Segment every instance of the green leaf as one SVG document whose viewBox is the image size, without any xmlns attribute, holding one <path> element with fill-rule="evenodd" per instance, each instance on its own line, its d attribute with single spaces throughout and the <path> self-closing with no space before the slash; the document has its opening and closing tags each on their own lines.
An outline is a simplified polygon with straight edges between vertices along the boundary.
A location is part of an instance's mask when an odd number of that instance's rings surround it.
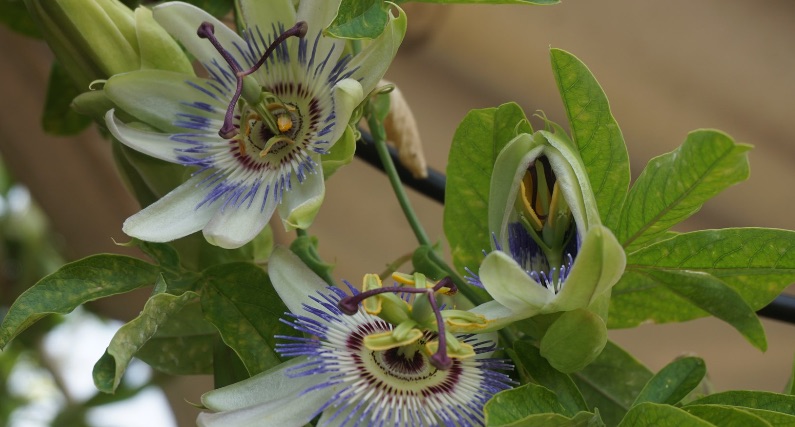
<svg viewBox="0 0 795 427">
<path fill-rule="evenodd" d="M 215 390 L 244 380 L 250 378 L 248 371 L 237 353 L 224 343 L 221 339 L 217 339 L 213 347 L 213 357 L 212 355 L 213 366 L 212 370 Z"/>
<path fill-rule="evenodd" d="M 583 370 L 572 375 L 572 378 L 577 385 L 590 408 L 598 408 L 602 417 L 607 425 L 617 425 L 632 405 L 636 396 L 652 376 L 652 372 L 625 351 L 613 343 L 608 341 L 605 348 L 597 359 Z"/>
<path fill-rule="evenodd" d="M 534 384 L 525 384 L 525 385 L 498 393 L 486 403 L 484 410 L 487 426 L 499 426 L 511 424 L 531 415 L 551 413 L 565 415 L 565 411 L 559 402 L 555 394 L 547 388 Z"/>
<path fill-rule="evenodd" d="M 180 295 L 173 295 L 165 293 L 159 293 L 149 298 L 140 315 L 120 328 L 113 337 L 105 353 L 94 366 L 93 375 L 96 387 L 101 391 L 107 393 L 113 393 L 118 386 L 128 365 L 137 351 L 151 338 L 155 335 L 159 327 L 167 321 L 168 317 L 182 309 L 189 301 L 199 296 L 192 292 L 186 292 Z M 181 360 L 186 355 L 180 355 Z"/>
<path fill-rule="evenodd" d="M 8 342 L 36 321 L 49 314 L 67 314 L 81 304 L 109 296 L 128 292 L 143 286 L 154 284 L 158 273 L 158 267 L 135 258 L 118 255 L 105 254 L 92 256 L 65 265 L 55 272 L 45 277 L 22 294 L 12 305 L 0 326 L 0 349 L 6 346 Z"/>
<path fill-rule="evenodd" d="M 619 425 L 619 427 L 678 427 L 682 426 L 695 427 L 712 427 L 712 424 L 673 406 L 646 402 L 633 407 L 626 415 Z"/>
<path fill-rule="evenodd" d="M 628 251 L 636 250 L 699 210 L 702 204 L 725 189 L 748 178 L 749 172 L 747 153 L 752 147 L 746 144 L 737 144 L 726 134 L 712 130 L 697 130 L 689 134 L 685 142 L 674 151 L 652 159 L 638 178 L 629 193 L 621 215 L 621 222 L 616 233 L 619 240 Z"/>
<path fill-rule="evenodd" d="M 546 359 L 542 357 L 537 347 L 527 340 L 520 340 L 514 343 L 513 353 L 511 357 L 517 364 L 516 368 L 523 383 L 532 382 L 542 386 L 555 393 L 566 415 L 571 415 L 588 409 L 582 394 L 569 376 L 560 372 L 552 367 Z"/>
<path fill-rule="evenodd" d="M 363 39 L 361 38 L 373 39 L 379 36 L 384 30 L 389 18 L 388 7 L 383 0 L 343 0 L 340 5 L 337 15 L 330 25 L 326 28 L 325 32 L 334 37 L 352 39 Z"/>
<path fill-rule="evenodd" d="M 571 418 L 558 414 L 550 413 L 530 415 L 510 424 L 502 424 L 498 427 L 603 427 L 605 426 L 598 414 L 586 412 L 580 412 Z M 497 427 L 498 425 L 487 424 L 488 427 Z"/>
<path fill-rule="evenodd" d="M 762 391 L 726 391 L 728 392 L 717 393 L 703 397 L 692 402 L 687 406 L 708 404 L 725 405 L 771 411 L 791 415 L 795 415 L 795 396 Z"/>
<path fill-rule="evenodd" d="M 78 134 L 89 126 L 92 121 L 90 117 L 79 114 L 71 108 L 72 99 L 80 94 L 64 69 L 60 66 L 58 62 L 54 62 L 51 69 L 42 120 L 43 129 L 48 133 L 61 136 Z"/>
<path fill-rule="evenodd" d="M 42 34 L 29 15 L 23 0 L 0 0 L 0 21 L 12 30 L 29 37 L 42 38 Z"/>
<path fill-rule="evenodd" d="M 771 424 L 760 417 L 748 411 L 735 407 L 723 405 L 689 405 L 682 408 L 687 412 L 713 424 L 717 426 L 726 427 L 768 427 L 772 426 Z"/>
<path fill-rule="evenodd" d="M 630 172 L 629 159 L 622 133 L 610 110 L 609 102 L 603 90 L 586 65 L 569 52 L 557 49 L 550 49 L 552 68 L 569 120 L 573 138 L 578 147 L 595 195 L 602 224 L 614 231 L 618 225 L 622 208 L 630 182 Z"/>
<path fill-rule="evenodd" d="M 786 393 L 790 395 L 795 395 L 795 365 L 794 363 L 786 388 Z"/>
<path fill-rule="evenodd" d="M 697 387 L 706 374 L 706 368 L 703 360 L 696 357 L 683 357 L 667 365 L 651 378 L 636 398 L 633 406 L 646 402 L 674 405 L 678 403 L 693 390 Z"/>
<path fill-rule="evenodd" d="M 203 272 L 202 285 L 201 306 L 206 318 L 218 329 L 225 343 L 235 351 L 244 363 L 251 376 L 260 373 L 281 362 L 281 358 L 275 351 L 276 335 L 296 335 L 295 330 L 279 320 L 288 310 L 273 288 L 268 275 L 259 267 L 250 263 L 231 263 L 211 267 Z"/>
<path fill-rule="evenodd" d="M 633 267 L 628 268 L 621 280 L 649 283 L 664 287 L 675 297 L 659 303 L 668 309 L 663 315 L 672 316 L 681 308 L 689 311 L 686 306 L 692 305 L 728 323 L 736 329 L 753 345 L 763 351 L 767 346 L 764 329 L 756 314 L 740 294 L 720 280 L 704 272 L 681 270 L 653 270 Z M 653 315 L 644 322 L 656 321 L 655 314 L 649 313 Z M 646 302 L 650 304 L 656 304 L 652 301 Z"/>
<path fill-rule="evenodd" d="M 738 292 L 753 310 L 759 310 L 770 302 L 795 280 L 795 231 L 752 228 L 709 230 L 681 234 L 642 249 L 628 255 L 627 272 L 613 289 L 608 327 L 615 328 L 633 327 L 651 319 L 659 323 L 683 321 L 705 316 L 706 312 L 690 304 L 683 304 L 683 300 L 667 287 L 633 271 L 696 271 L 710 274 Z"/>
<path fill-rule="evenodd" d="M 217 330 L 214 326 L 204 319 L 199 302 L 195 299 L 184 305 L 180 311 L 171 314 L 165 322 L 160 325 L 155 335 L 148 340 L 138 351 L 135 356 L 159 371 L 172 375 L 186 375 L 209 374 L 213 372 L 213 343 L 219 339 Z"/>
<path fill-rule="evenodd" d="M 448 160 L 444 212 L 444 228 L 456 268 L 464 275 L 465 267 L 476 268 L 483 259 L 483 250 L 488 250 L 491 246 L 491 233 L 498 230 L 489 230 L 488 219 L 488 206 L 490 182 L 494 163 L 500 151 L 519 132 L 531 132 L 526 118 L 520 107 L 512 102 L 496 108 L 483 109 L 470 111 L 458 127 L 453 138 Z"/>
</svg>

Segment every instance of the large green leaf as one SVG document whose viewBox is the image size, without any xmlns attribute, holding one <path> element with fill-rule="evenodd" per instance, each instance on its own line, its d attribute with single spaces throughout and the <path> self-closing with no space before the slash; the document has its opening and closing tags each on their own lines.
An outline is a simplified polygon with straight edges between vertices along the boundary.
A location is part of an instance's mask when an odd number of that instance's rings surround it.
<svg viewBox="0 0 795 427">
<path fill-rule="evenodd" d="M 101 391 L 112 394 L 118 386 L 127 367 L 135 354 L 148 340 L 154 336 L 160 326 L 166 322 L 169 316 L 180 311 L 189 301 L 199 296 L 192 292 L 186 292 L 180 295 L 174 295 L 162 292 L 152 296 L 146 303 L 140 315 L 120 328 L 114 336 L 104 354 L 94 366 L 93 374 L 96 387 Z M 187 355 L 180 355 L 180 359 L 187 359 Z"/>
<path fill-rule="evenodd" d="M 203 271 L 201 305 L 206 318 L 218 329 L 225 343 L 235 351 L 243 362 L 251 375 L 262 372 L 281 362 L 281 358 L 275 351 L 276 335 L 296 335 L 295 330 L 279 321 L 288 310 L 273 288 L 268 276 L 261 268 L 253 264 L 240 262 L 218 265 Z"/>
<path fill-rule="evenodd" d="M 714 427 L 712 424 L 673 406 L 646 402 L 633 407 L 626 415 L 619 425 L 619 427 L 678 427 L 682 426 L 693 427 Z"/>
<path fill-rule="evenodd" d="M 695 357 L 684 357 L 673 362 L 666 366 L 653 376 L 644 387 L 635 400 L 633 406 L 641 403 L 648 402 L 667 404 L 673 405 L 678 403 L 694 389 L 697 387 L 706 374 L 706 366 L 702 359 Z"/>
<path fill-rule="evenodd" d="M 519 387 L 501 392 L 488 401 L 484 408 L 487 426 L 499 426 L 511 424 L 531 415 L 551 413 L 566 415 L 565 411 L 559 402 L 555 393 L 544 387 L 530 383 Z"/>
<path fill-rule="evenodd" d="M 710 404 L 725 405 L 776 412 L 791 415 L 795 415 L 795 396 L 762 391 L 727 391 L 713 394 L 703 397 L 692 402 L 687 406 Z"/>
<path fill-rule="evenodd" d="M 50 74 L 42 120 L 43 129 L 48 133 L 55 135 L 76 135 L 88 127 L 92 121 L 90 117 L 79 114 L 71 108 L 71 102 L 80 92 L 75 87 L 68 74 L 58 62 L 54 62 Z"/>
<path fill-rule="evenodd" d="M 491 233 L 497 230 L 489 230 L 488 221 L 488 208 L 491 174 L 496 157 L 505 145 L 516 135 L 517 131 L 524 132 L 532 131 L 522 110 L 517 104 L 509 103 L 496 108 L 483 109 L 470 111 L 458 127 L 454 136 L 448 159 L 444 214 L 444 231 L 449 242 L 454 264 L 461 273 L 465 273 L 464 267 L 476 268 L 483 259 L 483 250 L 488 250 L 491 246 Z"/>
<path fill-rule="evenodd" d="M 531 382 L 541 385 L 554 393 L 564 410 L 564 414 L 570 415 L 582 411 L 588 410 L 587 404 L 579 390 L 569 375 L 564 374 L 553 368 L 545 358 L 540 355 L 539 349 L 528 340 L 521 340 L 514 343 L 512 358 L 517 364 L 517 372 L 524 383 Z"/>
<path fill-rule="evenodd" d="M 683 321 L 705 316 L 707 312 L 687 302 L 674 292 L 670 287 L 656 281 L 653 273 L 679 272 L 683 271 L 707 273 L 721 281 L 736 291 L 753 310 L 758 310 L 769 303 L 795 280 L 795 231 L 752 228 L 708 230 L 680 234 L 637 251 L 628 255 L 627 272 L 613 289 L 608 327 L 615 328 L 633 327 L 650 320 L 660 323 Z"/>
<path fill-rule="evenodd" d="M 109 296 L 128 292 L 137 288 L 154 284 L 158 273 L 158 267 L 132 257 L 105 254 L 92 256 L 65 265 L 55 272 L 45 277 L 22 294 L 12 305 L 0 326 L 0 349 L 6 346 L 8 342 L 36 321 L 49 314 L 67 314 L 83 303 Z"/>
<path fill-rule="evenodd" d="M 682 408 L 687 412 L 713 424 L 722 427 L 770 427 L 773 425 L 764 419 L 746 410 L 740 408 L 724 405 L 689 405 Z"/>
<path fill-rule="evenodd" d="M 685 142 L 676 150 L 652 159 L 638 178 L 629 193 L 621 215 L 621 222 L 616 233 L 618 239 L 629 252 L 641 248 L 644 243 L 655 239 L 674 225 L 689 217 L 700 209 L 702 204 L 725 189 L 748 178 L 749 172 L 747 153 L 752 147 L 746 144 L 737 144 L 727 135 L 715 130 L 697 130 L 689 134 Z"/>
<path fill-rule="evenodd" d="M 337 16 L 325 31 L 332 36 L 341 38 L 358 39 L 365 38 L 372 39 L 378 37 L 384 30 L 389 18 L 388 11 L 389 6 L 382 0 L 343 0 L 340 4 Z"/>
<path fill-rule="evenodd" d="M 621 130 L 611 113 L 607 97 L 599 84 L 586 65 L 573 55 L 563 50 L 550 49 L 552 68 L 568 117 L 573 138 L 579 149 L 595 195 L 602 223 L 613 231 L 618 225 L 621 211 L 626 195 L 630 180 L 629 158 Z"/>
<path fill-rule="evenodd" d="M 608 340 L 606 347 L 597 359 L 580 372 L 572 374 L 572 378 L 577 385 L 590 408 L 597 409 L 607 425 L 617 425 L 631 407 L 637 395 L 652 376 L 652 372 L 635 359 L 628 353 Z"/>
<path fill-rule="evenodd" d="M 198 300 L 193 300 L 184 305 L 180 311 L 170 314 L 167 320 L 158 327 L 156 334 L 147 341 L 138 351 L 135 356 L 159 371 L 172 375 L 185 375 L 208 374 L 213 373 L 213 345 L 215 341 L 220 340 L 216 328 L 205 320 Z"/>
</svg>

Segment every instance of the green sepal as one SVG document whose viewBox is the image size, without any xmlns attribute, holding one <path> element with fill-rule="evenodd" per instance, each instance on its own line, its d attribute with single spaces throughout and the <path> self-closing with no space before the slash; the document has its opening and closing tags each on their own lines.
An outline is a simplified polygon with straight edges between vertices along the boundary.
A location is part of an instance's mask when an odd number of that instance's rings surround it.
<svg viewBox="0 0 795 427">
<path fill-rule="evenodd" d="M 12 305 L 0 325 L 0 349 L 6 346 L 8 342 L 35 322 L 48 314 L 67 314 L 84 303 L 109 296 L 128 292 L 141 287 L 154 284 L 158 276 L 158 267 L 135 258 L 119 255 L 103 254 L 88 257 L 65 265 L 55 272 L 43 278 L 20 296 Z"/>
<path fill-rule="evenodd" d="M 323 169 L 323 175 L 326 180 L 338 170 L 352 161 L 354 157 L 356 148 L 356 140 L 355 133 L 352 127 L 348 124 L 342 136 L 331 148 L 328 152 L 321 157 L 321 165 Z"/>
<path fill-rule="evenodd" d="M 599 356 L 607 342 L 607 328 L 601 317 L 587 309 L 579 309 L 571 311 L 564 312 L 547 330 L 540 342 L 540 354 L 556 369 L 564 373 L 571 373 L 581 370 Z"/>
<path fill-rule="evenodd" d="M 64 136 L 78 134 L 87 128 L 91 123 L 91 118 L 80 114 L 71 108 L 73 98 L 80 94 L 61 64 L 56 61 L 52 66 L 48 83 L 45 104 L 41 122 L 44 131 L 51 134 Z"/>
</svg>

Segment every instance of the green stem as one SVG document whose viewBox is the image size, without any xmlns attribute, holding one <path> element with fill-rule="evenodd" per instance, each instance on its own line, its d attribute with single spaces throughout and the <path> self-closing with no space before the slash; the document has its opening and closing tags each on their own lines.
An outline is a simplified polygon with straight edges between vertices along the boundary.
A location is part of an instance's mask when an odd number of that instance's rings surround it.
<svg viewBox="0 0 795 427">
<path fill-rule="evenodd" d="M 386 134 L 383 125 L 377 118 L 371 106 L 367 106 L 367 112 L 368 124 L 372 135 L 372 139 L 394 192 L 403 212 L 409 223 L 419 243 L 422 245 L 432 246 L 430 241 L 411 205 L 388 150 L 386 143 Z"/>
</svg>

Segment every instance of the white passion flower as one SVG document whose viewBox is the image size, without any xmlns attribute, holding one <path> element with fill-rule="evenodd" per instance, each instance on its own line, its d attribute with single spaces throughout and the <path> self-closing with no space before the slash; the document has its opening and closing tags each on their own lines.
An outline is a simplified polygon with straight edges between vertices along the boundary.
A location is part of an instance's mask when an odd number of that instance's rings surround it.
<svg viewBox="0 0 795 427">
<path fill-rule="evenodd" d="M 335 17 L 340 0 L 302 0 L 296 12 L 292 0 L 239 0 L 239 6 L 244 26 L 241 37 L 204 11 L 186 3 L 167 2 L 153 8 L 154 19 L 198 59 L 207 71 L 208 79 L 160 70 L 143 70 L 112 76 L 103 89 L 124 116 L 111 109 L 106 115 L 106 124 L 113 135 L 126 145 L 149 156 L 193 168 L 191 178 L 153 204 L 124 221 L 123 232 L 143 240 L 159 242 L 170 241 L 201 230 L 209 242 L 225 248 L 237 248 L 252 240 L 266 225 L 277 208 L 286 228 L 306 228 L 313 220 L 324 197 L 325 188 L 320 159 L 343 136 L 355 109 L 383 76 L 406 32 L 406 17 L 397 6 L 398 16 L 391 15 L 383 35 L 366 43 L 358 54 L 346 54 L 344 41 L 323 36 L 323 30 Z M 119 119 L 131 117 L 153 131 Z"/>
<path fill-rule="evenodd" d="M 600 298 L 604 300 L 597 311 L 605 319 L 610 290 L 622 275 L 626 260 L 623 249 L 610 230 L 602 225 L 587 173 L 574 143 L 556 125 L 556 132 L 540 131 L 533 134 L 520 134 L 507 144 L 496 159 L 490 185 L 489 210 L 489 225 L 493 235 L 493 246 L 470 281 L 485 288 L 495 300 L 470 310 L 490 319 L 490 328 L 495 328 L 515 320 L 536 315 L 590 308 Z"/>
<path fill-rule="evenodd" d="M 288 250 L 276 248 L 269 262 L 269 272 L 275 288 L 292 313 L 287 323 L 312 338 L 281 337 L 285 342 L 277 348 L 282 355 L 296 357 L 266 372 L 241 382 L 204 394 L 201 402 L 216 413 L 202 413 L 197 420 L 200 427 L 230 427 L 272 425 L 283 427 L 301 427 L 320 414 L 318 426 L 428 426 L 447 425 L 464 426 L 483 425 L 483 406 L 495 393 L 511 387 L 513 381 L 501 371 L 512 369 L 505 361 L 489 357 L 496 347 L 488 335 L 459 335 L 454 338 L 460 346 L 472 349 L 470 357 L 452 357 L 447 365 L 439 368 L 427 349 L 437 334 L 427 329 L 414 336 L 415 328 L 398 327 L 362 308 L 360 293 L 351 287 L 352 296 L 337 288 L 329 287 Z"/>
</svg>

